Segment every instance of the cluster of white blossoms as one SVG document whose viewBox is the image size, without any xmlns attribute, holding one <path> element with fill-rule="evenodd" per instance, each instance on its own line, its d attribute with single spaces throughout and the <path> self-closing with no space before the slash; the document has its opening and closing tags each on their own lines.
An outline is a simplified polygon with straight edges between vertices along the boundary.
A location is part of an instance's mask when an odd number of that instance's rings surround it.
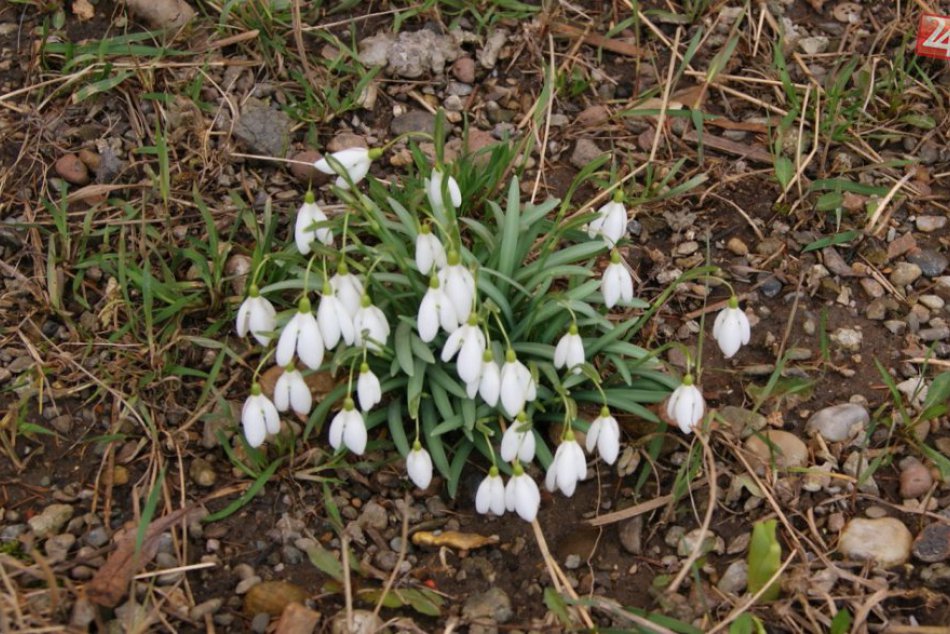
<svg viewBox="0 0 950 634">
<path fill-rule="evenodd" d="M 444 364 L 452 363 L 469 399 L 478 399 L 497 411 L 499 424 L 504 428 L 498 453 L 512 473 L 506 484 L 496 462 L 477 489 L 475 502 L 478 513 L 515 512 L 527 522 L 535 519 L 540 503 L 538 484 L 524 470 L 535 458 L 537 438 L 527 411 L 538 396 L 538 377 L 519 357 L 499 322 L 505 345 L 493 347 L 488 311 L 481 310 L 476 263 L 463 263 L 453 212 L 463 204 L 459 185 L 444 167 L 436 166 L 425 183 L 426 195 L 436 223 L 418 226 L 414 247 L 415 268 L 429 282 L 416 312 L 415 328 L 421 341 L 429 345 L 444 336 L 439 357 Z M 363 354 L 353 395 L 353 367 L 342 406 L 329 425 L 329 442 L 335 451 L 344 448 L 357 455 L 364 454 L 368 438 L 365 415 L 383 400 L 381 381 L 372 371 L 366 357 L 385 353 L 391 329 L 385 315 L 365 291 L 369 283 L 349 271 L 344 253 L 340 253 L 336 273 L 328 279 L 324 260 L 323 282 L 315 312 L 306 288 L 292 316 L 279 329 L 277 311 L 253 283 L 237 315 L 236 330 L 241 337 L 251 334 L 262 347 L 276 340 L 274 360 L 283 370 L 276 383 L 272 402 L 255 380 L 241 414 L 244 434 L 250 447 L 260 446 L 268 435 L 279 432 L 279 413 L 291 410 L 302 417 L 308 415 L 314 402 L 298 363 L 313 371 L 323 366 L 325 353 L 342 345 L 355 347 Z M 629 214 L 618 196 L 598 210 L 586 229 L 591 239 L 603 239 L 611 258 L 601 277 L 600 291 L 607 309 L 631 303 L 634 295 L 633 277 L 616 247 L 625 234 Z M 568 419 L 545 478 L 545 488 L 571 496 L 587 472 L 587 457 L 572 428 L 575 421 Z M 315 244 L 332 248 L 334 237 L 330 221 L 309 191 L 297 214 L 294 236 L 297 249 L 303 256 L 312 253 Z M 667 403 L 666 413 L 685 434 L 693 431 L 703 418 L 706 406 L 701 392 L 688 372 Z M 314 164 L 318 170 L 339 175 L 335 185 L 346 190 L 365 177 L 379 150 L 352 149 L 338 152 Z M 585 448 L 611 466 L 618 459 L 621 428 L 605 402 L 587 430 Z M 712 332 L 727 359 L 749 340 L 749 322 L 734 296 L 717 318 Z M 584 342 L 575 319 L 553 349 L 554 369 L 578 375 L 587 362 Z M 410 481 L 424 490 L 433 480 L 433 460 L 421 440 L 416 420 L 416 436 L 405 460 Z M 504 358 L 496 359 L 493 350 L 504 350 Z"/>
</svg>

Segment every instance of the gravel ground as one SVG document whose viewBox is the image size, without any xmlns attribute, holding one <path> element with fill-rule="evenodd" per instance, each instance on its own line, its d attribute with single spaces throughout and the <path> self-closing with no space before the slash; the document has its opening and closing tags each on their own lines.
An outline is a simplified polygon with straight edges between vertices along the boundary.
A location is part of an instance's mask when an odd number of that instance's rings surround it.
<svg viewBox="0 0 950 634">
<path fill-rule="evenodd" d="M 950 72 L 946 63 L 913 56 L 919 6 L 775 0 L 748 8 L 729 2 L 646 3 L 639 15 L 624 4 L 562 3 L 548 13 L 502 9 L 413 11 L 399 3 L 374 5 L 366 16 L 302 6 L 304 30 L 294 29 L 292 3 L 267 16 L 249 9 L 227 14 L 206 2 L 185 32 L 140 42 L 185 53 L 104 49 L 98 42 L 144 31 L 138 17 L 105 0 L 92 5 L 81 0 L 66 7 L 7 4 L 0 11 L 0 311 L 0 574 L 0 630 L 69 626 L 77 631 L 347 632 L 347 595 L 353 631 L 553 631 L 593 625 L 647 631 L 716 631 L 755 616 L 774 632 L 919 631 L 950 622 L 950 426 L 946 415 L 950 358 L 947 101 Z M 629 183 L 636 200 L 621 253 L 637 275 L 637 296 L 652 301 L 683 272 L 711 263 L 734 288 L 752 325 L 752 342 L 727 361 L 707 333 L 730 294 L 724 283 L 683 283 L 640 335 L 645 348 L 676 342 L 703 352 L 702 393 L 715 411 L 706 444 L 633 416 L 621 418 L 624 440 L 617 466 L 593 462 L 573 498 L 543 493 L 538 523 L 476 515 L 471 500 L 487 465 L 474 461 L 454 500 L 439 477 L 423 492 L 406 481 L 404 463 L 388 443 L 358 460 L 330 459 L 325 437 L 306 440 L 255 496 L 248 473 L 234 466 L 236 421 L 256 359 L 230 332 L 234 309 L 245 291 L 252 237 L 236 218 L 273 209 L 286 237 L 303 188 L 313 186 L 328 201 L 327 178 L 304 165 L 263 161 L 260 156 L 305 161 L 348 147 L 377 147 L 406 133 L 433 132 L 440 107 L 448 125 L 445 160 L 500 143 L 537 140 L 521 158 L 523 193 L 572 198 L 579 208 L 601 192 L 589 182 L 572 192 L 573 177 L 606 152 L 622 176 L 652 166 Z M 777 519 L 783 569 L 778 600 L 749 604 L 749 554 L 753 523 Z M 146 299 L 121 279 L 110 253 L 139 253 L 122 275 L 176 279 L 184 302 L 147 335 L 132 317 Z M 197 190 L 226 241 L 222 288 L 202 287 L 201 269 L 184 251 L 208 240 Z M 434 147 L 397 139 L 372 172 L 390 180 Z M 551 58 L 557 71 L 554 96 L 534 119 Z M 316 374 L 310 386 L 317 399 L 335 387 L 334 378 Z M 681 347 L 661 353 L 672 372 L 686 366 Z M 209 329 L 234 352 L 228 356 L 203 343 Z M 158 144 L 169 148 L 168 182 L 161 183 Z M 788 84 L 773 52 L 780 31 Z"/>
</svg>

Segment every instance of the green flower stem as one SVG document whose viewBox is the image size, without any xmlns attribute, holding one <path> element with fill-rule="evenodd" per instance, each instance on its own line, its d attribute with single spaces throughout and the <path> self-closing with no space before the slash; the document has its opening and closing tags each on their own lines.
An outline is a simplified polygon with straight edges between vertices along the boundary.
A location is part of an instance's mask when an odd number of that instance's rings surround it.
<svg viewBox="0 0 950 634">
<path fill-rule="evenodd" d="M 318 254 L 314 253 L 309 260 L 305 271 L 303 288 L 301 296 L 302 299 L 305 299 L 310 289 L 309 284 L 309 279 L 312 267 L 317 255 Z"/>
<path fill-rule="evenodd" d="M 261 370 L 264 365 L 267 361 L 275 352 L 277 348 L 271 348 L 262 356 L 257 365 L 255 369 L 253 374 L 253 378 L 254 384 L 257 384 L 258 378 Z"/>
<path fill-rule="evenodd" d="M 511 342 L 510 341 L 506 330 L 498 312 L 499 311 L 491 311 L 492 315 L 493 315 L 505 342 L 505 346 L 507 350 L 512 350 Z"/>
</svg>

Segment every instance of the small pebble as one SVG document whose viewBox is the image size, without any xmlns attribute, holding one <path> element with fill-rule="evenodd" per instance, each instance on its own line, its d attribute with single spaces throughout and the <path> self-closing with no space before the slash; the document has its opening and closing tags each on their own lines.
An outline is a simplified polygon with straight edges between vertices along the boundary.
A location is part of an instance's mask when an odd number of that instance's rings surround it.
<svg viewBox="0 0 950 634">
<path fill-rule="evenodd" d="M 85 185 L 90 181 L 89 172 L 87 167 L 76 154 L 69 153 L 62 156 L 57 160 L 54 166 L 55 171 L 58 175 L 71 184 L 80 185 Z"/>
<path fill-rule="evenodd" d="M 472 84 L 475 80 L 476 63 L 471 57 L 464 56 L 457 59 L 453 64 L 451 68 L 452 75 L 459 81 L 468 84 Z"/>
<path fill-rule="evenodd" d="M 927 563 L 934 563 L 943 561 L 950 558 L 950 525 L 942 522 L 935 522 L 925 527 L 915 540 L 913 546 L 913 553 L 916 558 Z"/>
<path fill-rule="evenodd" d="M 830 339 L 840 347 L 845 350 L 855 352 L 860 349 L 863 339 L 863 335 L 861 331 L 851 328 L 839 328 L 830 334 Z"/>
<path fill-rule="evenodd" d="M 726 247 L 732 254 L 739 256 L 746 256 L 749 252 L 749 247 L 739 237 L 732 237 L 727 241 Z"/>
<path fill-rule="evenodd" d="M 860 284 L 865 293 L 871 298 L 874 299 L 881 298 L 885 294 L 885 290 L 881 284 L 874 279 L 869 277 L 865 277 L 860 280 Z"/>
<path fill-rule="evenodd" d="M 933 479 L 929 468 L 916 459 L 906 464 L 902 470 L 900 476 L 900 494 L 902 498 L 907 499 L 917 498 L 923 495 L 929 491 L 933 483 Z"/>
<path fill-rule="evenodd" d="M 947 224 L 947 216 L 925 215 L 921 215 L 916 218 L 916 226 L 919 231 L 926 233 L 931 233 L 944 228 Z"/>
<path fill-rule="evenodd" d="M 941 275 L 950 262 L 947 256 L 940 252 L 930 249 L 923 249 L 907 256 L 907 261 L 918 267 L 924 276 L 931 278 Z"/>
<path fill-rule="evenodd" d="M 895 287 L 902 288 L 915 282 L 922 275 L 922 270 L 920 266 L 911 262 L 898 262 L 888 278 Z"/>
<path fill-rule="evenodd" d="M 864 407 L 853 403 L 845 403 L 824 408 L 811 416 L 806 424 L 806 430 L 813 434 L 820 434 L 827 442 L 844 442 L 856 437 L 862 432 L 870 419 L 868 412 Z"/>
</svg>

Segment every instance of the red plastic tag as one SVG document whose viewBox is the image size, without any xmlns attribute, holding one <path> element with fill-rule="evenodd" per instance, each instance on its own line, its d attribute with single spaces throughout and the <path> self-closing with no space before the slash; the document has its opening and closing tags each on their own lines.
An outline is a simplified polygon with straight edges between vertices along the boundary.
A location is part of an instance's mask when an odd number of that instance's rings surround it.
<svg viewBox="0 0 950 634">
<path fill-rule="evenodd" d="M 950 60 L 950 16 L 923 13 L 920 18 L 916 43 L 916 51 L 917 55 L 930 57 L 939 59 Z"/>
</svg>

